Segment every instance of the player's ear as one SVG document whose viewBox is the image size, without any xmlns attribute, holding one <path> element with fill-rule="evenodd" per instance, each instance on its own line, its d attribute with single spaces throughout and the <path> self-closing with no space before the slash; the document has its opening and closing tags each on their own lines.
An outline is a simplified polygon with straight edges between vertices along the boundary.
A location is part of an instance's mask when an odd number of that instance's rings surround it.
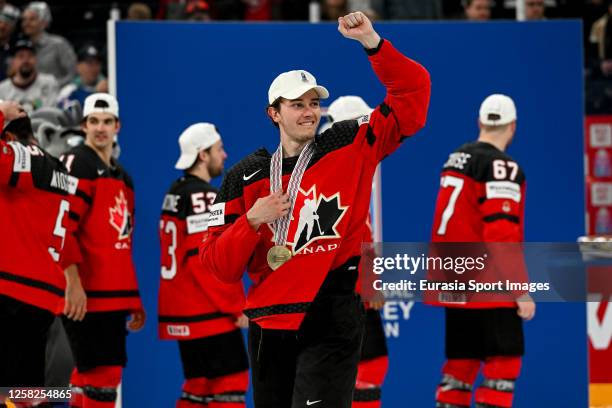
<svg viewBox="0 0 612 408">
<path fill-rule="evenodd" d="M 277 123 L 280 121 L 280 114 L 278 110 L 272 106 L 269 106 L 267 109 L 267 113 L 271 120 Z"/>
<path fill-rule="evenodd" d="M 205 163 L 208 162 L 209 152 L 208 154 L 208 149 L 203 149 L 198 152 L 198 156 L 199 160 L 205 162 Z"/>
<path fill-rule="evenodd" d="M 119 119 L 116 119 L 115 126 L 115 133 L 119 133 L 121 127 L 121 123 Z"/>
</svg>

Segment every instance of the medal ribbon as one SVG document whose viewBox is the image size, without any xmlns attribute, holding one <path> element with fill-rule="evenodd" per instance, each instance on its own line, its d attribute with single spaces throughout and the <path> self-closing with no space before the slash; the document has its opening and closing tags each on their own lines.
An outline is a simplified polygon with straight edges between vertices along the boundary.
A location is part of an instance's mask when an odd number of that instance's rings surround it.
<svg viewBox="0 0 612 408">
<path fill-rule="evenodd" d="M 310 142 L 302 149 L 295 166 L 291 174 L 287 190 L 289 196 L 290 206 L 288 213 L 283 217 L 279 218 L 273 222 L 274 238 L 275 244 L 282 246 L 286 244 L 290 221 L 302 178 L 309 163 L 314 153 L 314 143 Z M 278 191 L 282 191 L 282 143 L 272 156 L 270 166 L 270 192 L 273 193 Z"/>
</svg>

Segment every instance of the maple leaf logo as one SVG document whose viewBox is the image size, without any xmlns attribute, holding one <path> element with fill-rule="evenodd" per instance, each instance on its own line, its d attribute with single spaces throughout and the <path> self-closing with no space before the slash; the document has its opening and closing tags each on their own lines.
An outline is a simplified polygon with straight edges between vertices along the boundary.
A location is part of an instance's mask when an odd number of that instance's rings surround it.
<svg viewBox="0 0 612 408">
<path fill-rule="evenodd" d="M 327 197 L 322 194 L 317 195 L 316 189 L 316 185 L 314 185 L 306 192 L 300 188 L 293 209 L 287 237 L 287 244 L 292 247 L 294 255 L 315 241 L 322 239 L 330 239 L 339 238 L 340 234 L 337 232 L 336 228 L 346 211 L 347 207 L 341 205 L 340 198 L 340 194 L 336 193 L 329 197 Z"/>
<path fill-rule="evenodd" d="M 119 195 L 115 197 L 115 206 L 110 208 L 109 209 L 110 218 L 109 221 L 111 225 L 117 230 L 119 234 L 118 239 L 121 240 L 129 238 L 132 230 L 132 226 L 131 215 L 128 208 L 128 203 L 125 197 L 123 190 L 120 190 Z"/>
</svg>

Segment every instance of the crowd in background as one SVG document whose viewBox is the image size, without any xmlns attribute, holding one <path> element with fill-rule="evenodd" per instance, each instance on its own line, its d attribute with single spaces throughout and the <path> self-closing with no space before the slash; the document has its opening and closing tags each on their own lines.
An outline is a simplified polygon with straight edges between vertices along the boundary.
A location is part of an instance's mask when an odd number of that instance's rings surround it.
<svg viewBox="0 0 612 408">
<path fill-rule="evenodd" d="M 199 22 L 226 20 L 263 21 L 271 20 L 290 21 L 307 21 L 314 8 L 322 20 L 335 20 L 340 16 L 355 10 L 365 11 L 371 18 L 379 20 L 453 20 L 484 21 L 516 18 L 516 0 L 168 0 L 137 2 L 115 2 L 100 0 L 93 2 L 71 2 L 63 0 L 48 2 L 7 2 L 0 0 L 0 99 L 15 99 L 32 111 L 45 107 L 65 108 L 83 100 L 91 93 L 107 91 L 107 82 L 104 76 L 105 66 L 106 21 L 113 12 L 124 20 L 187 20 Z M 612 113 L 612 0 L 525 0 L 525 18 L 530 21 L 560 18 L 578 18 L 583 19 L 586 92 L 586 113 Z"/>
</svg>

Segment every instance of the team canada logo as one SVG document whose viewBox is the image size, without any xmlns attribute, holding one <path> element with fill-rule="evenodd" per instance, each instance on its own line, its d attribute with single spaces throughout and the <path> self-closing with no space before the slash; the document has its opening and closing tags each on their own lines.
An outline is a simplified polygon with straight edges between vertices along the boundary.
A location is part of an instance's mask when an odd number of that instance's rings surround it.
<svg viewBox="0 0 612 408">
<path fill-rule="evenodd" d="M 123 190 L 120 190 L 119 195 L 115 197 L 115 206 L 110 208 L 109 211 L 110 217 L 109 222 L 119 233 L 118 239 L 121 240 L 129 238 L 132 230 L 132 218 L 128 208 L 128 203 L 125 197 Z"/>
<path fill-rule="evenodd" d="M 293 250 L 294 255 L 298 253 L 317 240 L 339 238 L 340 236 L 336 228 L 344 215 L 348 207 L 343 207 L 341 203 L 340 193 L 336 193 L 329 197 L 322 194 L 317 195 L 315 184 L 305 193 L 301 188 L 299 190 L 293 210 L 292 217 L 287 237 L 287 243 Z M 303 252 L 308 252 L 310 247 Z M 313 252 L 319 252 L 314 249 Z"/>
</svg>

